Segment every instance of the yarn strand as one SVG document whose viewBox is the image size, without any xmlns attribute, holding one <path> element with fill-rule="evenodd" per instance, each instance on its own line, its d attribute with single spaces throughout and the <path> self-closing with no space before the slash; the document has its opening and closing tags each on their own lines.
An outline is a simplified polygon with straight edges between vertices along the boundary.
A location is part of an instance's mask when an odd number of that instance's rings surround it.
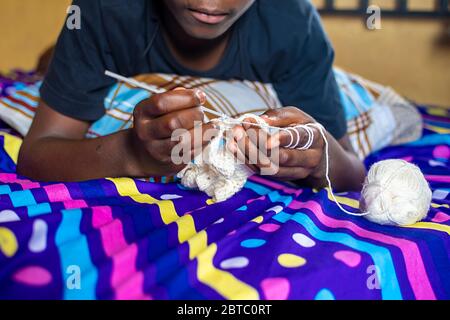
<svg viewBox="0 0 450 320">
<path fill-rule="evenodd" d="M 271 126 L 266 123 L 261 122 L 261 118 L 252 114 L 246 114 L 236 119 L 235 119 L 225 115 L 218 119 L 214 119 L 214 121 L 219 121 L 229 126 L 246 124 L 258 127 L 268 132 L 273 131 L 283 131 L 288 133 L 290 137 L 290 143 L 285 147 L 288 148 L 302 150 L 310 149 L 314 141 L 314 131 L 310 128 L 317 128 L 319 131 L 321 136 L 324 141 L 325 163 L 325 177 L 330 194 L 333 200 L 340 210 L 349 215 L 356 216 L 364 216 L 369 214 L 369 212 L 365 212 L 359 213 L 346 210 L 338 201 L 334 193 L 331 180 L 329 176 L 330 167 L 329 158 L 329 143 L 322 125 L 318 123 L 311 123 L 285 128 Z M 299 128 L 306 130 L 308 137 L 307 142 L 302 146 L 298 146 L 300 139 L 300 135 L 297 129 L 301 129 Z M 242 120 L 245 118 L 251 118 L 256 119 L 257 123 Z M 293 133 L 290 131 L 294 131 L 296 135 L 295 144 Z"/>
<path fill-rule="evenodd" d="M 362 213 L 352 212 L 347 210 L 340 204 L 335 195 L 333 191 L 331 180 L 329 177 L 329 144 L 325 134 L 323 130 L 324 130 L 322 126 L 319 124 L 306 124 L 312 126 L 317 127 L 324 141 L 325 147 L 325 176 L 328 186 L 330 194 L 333 199 L 333 200 L 340 210 L 349 215 L 354 216 L 365 216 L 371 213 L 368 212 L 360 212 Z M 313 131 L 311 135 L 314 135 Z"/>
<path fill-rule="evenodd" d="M 290 142 L 287 147 L 292 149 L 307 150 L 314 144 L 314 132 L 310 127 L 317 127 L 324 141 L 325 155 L 325 176 L 329 191 L 333 200 L 340 210 L 351 216 L 365 216 L 369 220 L 380 224 L 403 225 L 413 224 L 426 216 L 431 204 L 432 193 L 424 176 L 418 167 L 403 160 L 384 160 L 373 165 L 368 174 L 362 192 L 366 212 L 359 213 L 348 211 L 338 202 L 333 190 L 331 180 L 329 176 L 329 144 L 322 126 L 317 123 L 312 123 L 286 128 L 271 127 L 258 116 L 251 114 L 246 114 L 237 119 L 232 118 L 222 113 L 200 105 L 203 111 L 218 116 L 221 123 L 228 123 L 228 128 L 221 127 L 221 135 L 233 125 L 247 124 L 260 127 L 270 134 L 274 131 L 283 131 L 288 133 L 290 137 Z M 233 166 L 229 154 L 217 152 L 212 158 L 216 161 L 212 166 L 192 163 L 176 175 L 182 178 L 182 184 L 191 187 L 197 187 L 220 202 L 225 200 L 241 190 L 250 174 L 248 169 L 245 165 L 239 166 Z M 164 92 L 167 90 L 149 86 L 134 79 L 121 76 L 106 70 L 106 75 L 135 87 L 141 88 L 155 94 Z M 299 147 L 300 137 L 299 128 L 305 129 L 308 137 L 305 144 Z M 399 188 L 405 188 L 410 191 L 402 190 L 406 194 L 401 197 L 391 195 Z M 218 150 L 220 143 L 219 139 L 211 141 L 216 145 L 214 151 Z M 244 118 L 252 118 L 258 123 L 244 122 Z M 396 184 L 395 190 L 389 190 L 391 183 L 394 179 Z M 394 172 L 389 176 L 387 183 L 383 183 L 389 170 Z M 390 193 L 390 199 L 384 197 L 385 192 Z M 374 199 L 372 190 L 378 190 Z M 291 131 L 295 132 L 296 138 L 294 143 L 294 137 Z M 205 113 L 205 122 L 209 121 Z M 414 191 L 417 195 L 415 198 L 412 194 Z M 215 180 L 214 184 L 210 180 Z"/>
</svg>

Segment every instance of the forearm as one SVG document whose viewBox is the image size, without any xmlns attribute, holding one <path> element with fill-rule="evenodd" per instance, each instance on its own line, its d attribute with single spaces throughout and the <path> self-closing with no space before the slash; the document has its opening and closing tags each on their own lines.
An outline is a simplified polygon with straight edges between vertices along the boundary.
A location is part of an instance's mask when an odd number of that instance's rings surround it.
<svg viewBox="0 0 450 320">
<path fill-rule="evenodd" d="M 344 149 L 336 139 L 328 133 L 326 133 L 329 147 L 329 174 L 333 187 L 337 191 L 343 191 L 360 190 L 362 186 L 366 173 L 364 165 L 354 152 Z M 326 168 L 322 168 L 322 172 L 324 172 Z"/>
<path fill-rule="evenodd" d="M 357 191 L 361 190 L 366 173 L 364 165 L 359 159 L 353 151 L 347 150 L 332 136 L 327 132 L 325 132 L 328 143 L 328 151 L 329 157 L 328 161 L 329 169 L 329 176 L 334 191 Z M 320 166 L 315 169 L 307 178 L 299 182 L 314 188 L 319 188 L 328 187 L 328 183 L 326 179 L 326 154 L 323 152 L 322 160 Z"/>
<path fill-rule="evenodd" d="M 25 141 L 20 151 L 17 169 L 18 173 L 36 180 L 47 181 L 79 181 L 107 177 L 132 176 L 139 176 L 143 174 L 140 170 L 132 150 L 131 141 L 131 130 L 125 130 L 115 134 L 103 137 L 93 139 L 71 140 L 63 138 L 53 137 L 49 137 L 41 138 L 37 141 Z"/>
</svg>

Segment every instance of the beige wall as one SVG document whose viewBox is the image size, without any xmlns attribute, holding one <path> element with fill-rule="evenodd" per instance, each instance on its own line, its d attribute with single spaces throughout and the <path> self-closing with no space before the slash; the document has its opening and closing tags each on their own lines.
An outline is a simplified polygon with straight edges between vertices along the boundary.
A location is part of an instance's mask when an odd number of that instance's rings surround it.
<svg viewBox="0 0 450 320">
<path fill-rule="evenodd" d="M 19 67 L 28 69 L 33 68 L 40 53 L 54 42 L 58 35 L 65 19 L 67 6 L 72 2 L 68 0 L 0 0 L 0 70 L 5 71 L 12 68 Z"/>
<path fill-rule="evenodd" d="M 442 26 L 440 21 L 394 20 L 386 18 L 382 20 L 382 30 L 367 31 L 361 19 L 355 18 L 324 17 L 325 26 L 335 46 L 337 55 L 337 65 L 379 82 L 388 84 L 409 97 L 421 102 L 432 103 L 450 106 L 450 46 L 440 46 L 436 44 L 436 39 L 441 33 Z M 66 7 L 70 4 L 70 0 L 0 0 L 0 70 L 4 71 L 14 67 L 29 68 L 33 67 L 40 52 L 55 41 L 64 20 Z"/>
<path fill-rule="evenodd" d="M 420 102 L 444 105 L 450 107 L 450 44 L 444 45 L 439 43 L 438 39 L 443 35 L 443 21 L 395 19 L 382 18 L 382 29 L 371 31 L 367 30 L 362 20 L 357 18 L 333 17 L 325 17 L 324 21 L 325 27 L 336 49 L 336 64 L 344 68 L 362 75 L 369 79 L 389 85 L 410 98 Z"/>
</svg>

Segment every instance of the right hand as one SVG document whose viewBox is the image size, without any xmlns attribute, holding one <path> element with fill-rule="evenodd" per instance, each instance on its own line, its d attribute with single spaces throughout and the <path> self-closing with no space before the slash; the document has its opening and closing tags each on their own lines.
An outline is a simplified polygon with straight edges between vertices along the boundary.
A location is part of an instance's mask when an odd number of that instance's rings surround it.
<svg viewBox="0 0 450 320">
<path fill-rule="evenodd" d="M 185 129 L 186 133 L 179 136 L 184 143 L 190 143 L 191 159 L 196 151 L 195 148 L 202 147 L 206 142 L 203 138 L 202 141 L 194 143 L 194 133 L 193 135 L 194 122 L 202 122 L 204 119 L 204 114 L 200 106 L 206 102 L 206 95 L 201 91 L 197 89 L 190 89 L 179 88 L 163 93 L 154 95 L 138 104 L 134 110 L 134 124 L 131 130 L 132 134 L 132 147 L 135 157 L 136 172 L 143 176 L 151 176 L 174 175 L 183 169 L 187 163 L 179 164 L 174 164 L 171 157 L 172 148 L 181 142 L 175 141 L 171 138 L 174 131 L 178 129 Z M 207 124 L 202 127 L 203 132 L 212 125 Z"/>
</svg>

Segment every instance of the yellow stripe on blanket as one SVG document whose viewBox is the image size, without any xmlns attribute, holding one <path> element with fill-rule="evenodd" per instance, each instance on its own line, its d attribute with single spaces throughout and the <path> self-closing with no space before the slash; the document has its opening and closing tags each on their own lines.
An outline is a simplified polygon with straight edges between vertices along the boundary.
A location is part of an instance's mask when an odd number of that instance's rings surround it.
<svg viewBox="0 0 450 320">
<path fill-rule="evenodd" d="M 450 226 L 445 225 L 436 223 L 428 222 L 419 222 L 415 224 L 410 226 L 404 226 L 407 228 L 413 228 L 422 229 L 439 231 L 444 232 L 450 235 Z"/>
<path fill-rule="evenodd" d="M 227 299 L 260 299 L 257 290 L 236 278 L 230 273 L 216 268 L 212 262 L 217 250 L 216 244 L 211 244 L 208 248 L 207 239 L 207 233 L 203 230 L 197 233 L 194 221 L 191 215 L 185 215 L 180 218 L 176 212 L 173 202 L 169 200 L 159 200 L 139 191 L 134 180 L 130 178 L 107 178 L 115 185 L 118 192 L 121 196 L 127 196 L 139 203 L 155 204 L 159 206 L 161 218 L 165 224 L 175 222 L 178 227 L 178 239 L 180 243 L 187 241 L 189 248 L 189 258 L 192 260 L 197 258 L 197 273 L 199 281 L 215 290 Z"/>
<path fill-rule="evenodd" d="M 450 208 L 450 206 L 447 204 L 443 204 L 431 203 L 431 207 L 434 208 L 438 209 L 441 208 L 448 208 L 446 209 Z"/>
<path fill-rule="evenodd" d="M 199 254 L 207 248 L 207 234 L 205 230 L 203 230 L 188 239 L 189 249 L 189 256 L 190 260 L 192 260 L 196 258 Z"/>
<path fill-rule="evenodd" d="M 19 151 L 23 140 L 20 138 L 4 132 L 0 132 L 0 136 L 4 136 L 4 148 L 9 157 L 10 157 L 15 164 L 17 164 Z"/>
<path fill-rule="evenodd" d="M 440 134 L 448 134 L 450 133 L 450 129 L 445 128 L 437 126 L 426 124 L 424 124 L 424 126 L 425 128 Z"/>
<path fill-rule="evenodd" d="M 348 206 L 354 208 L 358 209 L 359 207 L 359 201 L 356 200 L 351 198 L 340 196 L 335 195 L 336 200 L 340 203 Z M 330 201 L 334 202 L 334 200 L 331 195 L 330 189 L 328 188 L 326 188 L 327 194 L 328 192 L 328 197 Z"/>
<path fill-rule="evenodd" d="M 175 222 L 178 228 L 178 238 L 180 244 L 192 238 L 197 233 L 192 216 L 188 215 L 180 217 L 177 213 L 172 200 L 161 200 L 154 198 L 150 195 L 141 193 L 137 188 L 135 181 L 130 178 L 109 178 L 106 179 L 114 183 L 118 192 L 121 196 L 127 196 L 134 200 L 136 203 L 155 204 L 159 207 L 161 218 L 166 225 Z M 194 250 L 190 245 L 190 252 Z"/>
<path fill-rule="evenodd" d="M 448 112 L 445 108 L 433 107 L 427 107 L 426 109 L 429 114 L 432 115 L 436 116 L 447 117 L 448 113 Z"/>
<path fill-rule="evenodd" d="M 155 204 L 159 207 L 162 220 L 166 225 L 175 221 L 179 218 L 178 214 L 176 212 L 173 202 L 170 200 L 161 200 L 151 197 L 150 195 L 141 193 L 137 188 L 136 184 L 134 180 L 130 178 L 108 178 L 107 180 L 113 182 L 116 187 L 119 194 L 124 197 L 127 196 L 134 200 L 134 201 L 138 203 L 149 204 Z"/>
<path fill-rule="evenodd" d="M 202 282 L 215 290 L 224 297 L 229 300 L 259 300 L 259 294 L 257 290 L 251 286 L 241 281 L 232 275 L 232 274 L 216 268 L 213 263 L 213 259 L 217 251 L 217 245 L 213 243 L 197 257 L 198 264 L 197 275 L 198 279 Z"/>
</svg>

